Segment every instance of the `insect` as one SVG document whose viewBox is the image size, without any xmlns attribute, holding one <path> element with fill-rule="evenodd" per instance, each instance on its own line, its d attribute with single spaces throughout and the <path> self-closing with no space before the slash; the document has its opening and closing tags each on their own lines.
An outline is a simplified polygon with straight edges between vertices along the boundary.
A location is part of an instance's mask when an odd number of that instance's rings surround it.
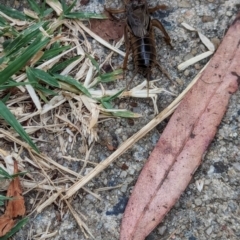
<svg viewBox="0 0 240 240">
<path fill-rule="evenodd" d="M 127 70 L 127 65 L 129 54 L 132 49 L 133 60 L 134 64 L 134 71 L 133 76 L 130 83 L 138 73 L 142 74 L 143 76 L 147 78 L 148 87 L 149 89 L 149 84 L 152 68 L 156 66 L 170 79 L 169 75 L 165 69 L 157 62 L 156 57 L 156 45 L 154 31 L 154 26 L 163 32 L 165 42 L 172 47 L 170 38 L 167 32 L 161 23 L 161 22 L 156 19 L 151 19 L 150 14 L 160 9 L 166 9 L 166 5 L 159 5 L 155 7 L 151 8 L 148 7 L 146 1 L 142 2 L 140 0 L 136 1 L 125 2 L 125 8 L 121 9 L 110 9 L 112 8 L 105 9 L 111 14 L 126 13 L 126 23 L 124 29 L 124 36 L 126 49 L 126 53 L 123 64 L 123 70 Z"/>
</svg>

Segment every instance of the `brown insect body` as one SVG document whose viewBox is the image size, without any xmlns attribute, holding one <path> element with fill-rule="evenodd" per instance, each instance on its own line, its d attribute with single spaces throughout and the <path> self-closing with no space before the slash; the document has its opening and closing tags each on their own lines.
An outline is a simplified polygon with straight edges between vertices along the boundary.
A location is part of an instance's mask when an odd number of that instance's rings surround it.
<svg viewBox="0 0 240 240">
<path fill-rule="evenodd" d="M 125 4 L 125 9 L 105 9 L 109 12 L 113 14 L 126 12 L 127 18 L 125 27 L 124 31 L 124 35 L 126 48 L 126 54 L 123 65 L 123 69 L 126 70 L 127 66 L 128 57 L 131 51 L 132 51 L 134 66 L 135 66 L 134 73 L 131 82 L 138 72 L 139 73 L 146 77 L 149 82 L 150 79 L 151 71 L 154 66 L 158 66 L 161 71 L 170 79 L 170 78 L 166 70 L 163 69 L 156 60 L 156 45 L 154 31 L 153 27 L 157 27 L 163 32 L 166 43 L 171 46 L 170 39 L 166 31 L 161 23 L 156 19 L 151 19 L 150 13 L 151 13 L 159 9 L 166 9 L 166 5 L 159 5 L 153 8 L 148 8 L 146 2 L 132 1 Z"/>
<path fill-rule="evenodd" d="M 155 41 L 154 32 L 152 31 L 151 20 L 150 16 L 147 10 L 147 4 L 137 5 L 132 4 L 128 6 L 127 17 L 127 28 L 129 36 L 131 49 L 132 50 L 134 66 L 135 66 L 135 72 L 138 72 L 145 76 L 150 75 L 152 67 L 155 65 L 156 59 L 156 45 Z"/>
</svg>

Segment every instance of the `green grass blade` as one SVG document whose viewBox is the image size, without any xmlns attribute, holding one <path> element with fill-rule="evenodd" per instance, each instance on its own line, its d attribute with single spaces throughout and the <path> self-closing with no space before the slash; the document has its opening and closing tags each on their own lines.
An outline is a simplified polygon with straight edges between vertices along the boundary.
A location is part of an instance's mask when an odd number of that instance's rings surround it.
<svg viewBox="0 0 240 240">
<path fill-rule="evenodd" d="M 32 73 L 35 77 L 36 78 L 41 80 L 49 85 L 54 87 L 58 87 L 59 89 L 59 85 L 57 81 L 57 80 L 48 73 L 42 70 L 33 68 L 27 67 L 26 71 L 28 72 L 26 73 Z"/>
<path fill-rule="evenodd" d="M 48 16 L 49 14 L 53 12 L 53 9 L 51 8 L 47 8 L 42 14 L 42 16 L 43 18 Z"/>
<path fill-rule="evenodd" d="M 16 119 L 15 117 L 1 100 L 0 102 L 0 115 L 11 127 L 15 129 L 15 130 L 21 137 L 23 139 L 37 152 L 39 152 L 37 148 L 28 135 L 20 124 Z"/>
<path fill-rule="evenodd" d="M 75 87 L 86 95 L 86 96 L 91 97 L 91 95 L 89 91 L 80 83 L 75 79 L 69 76 L 65 76 L 58 74 L 54 74 L 53 76 L 57 79 L 59 79 L 61 81 L 68 83 L 68 84 L 73 86 Z"/>
<path fill-rule="evenodd" d="M 107 113 L 109 113 L 116 117 L 131 118 L 139 117 L 139 115 L 130 111 L 126 110 L 122 111 L 114 111 L 113 107 L 109 102 L 101 101 L 101 103 L 104 108 L 113 110 L 113 111 Z"/>
<path fill-rule="evenodd" d="M 27 45 L 36 38 L 38 37 L 38 33 L 40 33 L 40 32 L 39 28 L 43 26 L 48 24 L 48 22 L 41 22 L 34 24 L 29 27 L 20 34 L 12 41 L 5 46 L 4 51 L 6 55 L 9 55 L 16 51 L 20 50 L 20 48 Z"/>
<path fill-rule="evenodd" d="M 7 84 L 1 85 L 0 86 L 0 90 L 6 90 L 6 89 L 18 86 L 24 86 L 28 84 L 32 84 L 29 82 L 16 82 L 12 80 L 13 81 L 9 81 Z M 4 103 L 3 99 L 2 100 Z"/>
<path fill-rule="evenodd" d="M 2 168 L 0 166 L 0 180 L 7 179 L 12 179 L 12 176 L 6 171 Z"/>
<path fill-rule="evenodd" d="M 9 26 L 8 22 L 1 16 L 0 17 L 0 26 L 2 27 Z"/>
<path fill-rule="evenodd" d="M 38 29 L 41 27 L 44 27 L 42 28 L 46 29 L 49 23 L 49 21 L 42 21 L 37 23 L 36 23 L 32 25 L 23 31 L 22 34 L 25 36 Z"/>
<path fill-rule="evenodd" d="M 12 18 L 22 20 L 26 20 L 26 16 L 21 12 L 14 9 L 10 7 L 5 6 L 1 4 L 0 5 L 0 11 L 7 15 L 8 16 Z"/>
<path fill-rule="evenodd" d="M 38 30 L 36 30 L 31 33 L 25 36 L 20 35 L 17 37 L 10 43 L 7 46 L 4 50 L 5 56 L 8 56 L 12 54 L 16 54 L 20 51 L 22 47 L 26 46 L 31 41 L 36 38 L 36 37 L 40 31 Z"/>
<path fill-rule="evenodd" d="M 122 93 L 125 89 L 123 89 L 121 90 L 115 94 L 111 96 L 102 97 L 100 100 L 102 102 L 100 103 L 107 102 L 113 101 L 113 100 L 118 98 Z"/>
<path fill-rule="evenodd" d="M 20 34 L 18 32 L 14 27 L 10 26 L 3 26 L 0 32 L 0 36 L 15 37 L 16 37 Z"/>
<path fill-rule="evenodd" d="M 38 85 L 38 80 L 37 79 L 29 67 L 26 67 L 26 71 L 27 77 L 30 83 L 34 88 L 37 83 Z"/>
<path fill-rule="evenodd" d="M 93 57 L 88 54 L 85 55 L 91 60 L 91 61 L 93 65 L 94 65 L 98 72 L 100 72 L 100 68 L 98 63 Z"/>
<path fill-rule="evenodd" d="M 37 13 L 39 15 L 41 15 L 41 9 L 39 8 L 39 4 L 34 0 L 27 0 L 29 4 L 33 11 Z"/>
<path fill-rule="evenodd" d="M 122 75 L 123 71 L 122 69 L 118 69 L 112 72 L 108 73 L 106 73 L 102 74 L 97 77 L 98 82 L 105 83 L 111 82 L 116 80 L 117 79 Z"/>
<path fill-rule="evenodd" d="M 38 75 L 42 73 L 34 71 L 37 69 L 32 69 L 28 67 L 26 69 L 27 76 L 30 82 L 30 83 L 39 94 L 42 100 L 43 98 L 44 102 L 47 102 L 47 100 L 44 94 L 49 96 L 50 95 L 57 95 L 57 93 L 49 89 L 44 87 L 40 84 L 38 82 Z M 58 82 L 55 79 L 47 73 L 51 78 L 51 81 L 53 79 L 55 85 L 55 82 L 58 86 L 55 87 L 60 87 Z"/>
<path fill-rule="evenodd" d="M 5 236 L 1 237 L 0 236 L 0 240 L 6 240 L 8 239 L 18 231 L 28 222 L 28 218 L 24 218 L 20 220 L 17 222 L 17 223 Z"/>
<path fill-rule="evenodd" d="M 62 10 L 63 8 L 63 12 L 64 14 L 67 10 L 67 8 L 66 1 L 65 0 L 61 0 Z"/>
<path fill-rule="evenodd" d="M 140 115 L 127 110 L 123 111 L 117 111 L 112 113 L 112 115 L 116 117 L 129 118 L 133 118 L 140 117 Z"/>
<path fill-rule="evenodd" d="M 13 61 L 3 70 L 0 73 L 1 78 L 0 79 L 0 85 L 9 80 L 9 79 L 12 75 L 16 73 L 23 68 L 30 59 L 51 40 L 47 38 L 40 36 L 24 51 L 22 55 L 17 58 Z"/>
<path fill-rule="evenodd" d="M 12 179 L 18 176 L 21 176 L 26 174 L 28 172 L 21 172 L 14 174 L 10 175 L 12 174 L 10 174 L 2 168 L 0 166 L 0 180 L 7 179 Z"/>
<path fill-rule="evenodd" d="M 43 95 L 44 94 L 48 96 L 53 95 L 54 96 L 59 94 L 55 92 L 54 91 L 44 87 L 42 85 L 38 84 L 34 87 L 36 91 L 41 92 L 40 94 Z M 46 102 L 45 99 L 44 101 Z"/>
<path fill-rule="evenodd" d="M 70 64 L 75 61 L 79 59 L 82 56 L 76 56 L 72 58 L 71 58 L 59 63 L 56 64 L 48 71 L 53 74 L 64 69 Z"/>
<path fill-rule="evenodd" d="M 72 13 L 64 14 L 65 19 L 66 18 L 77 19 L 90 19 L 88 18 L 97 19 L 107 19 L 107 16 L 106 16 L 102 14 L 91 13 L 81 12 L 76 12 Z"/>
<path fill-rule="evenodd" d="M 68 7 L 65 9 L 64 14 L 66 14 L 70 13 L 72 9 L 73 9 L 76 4 L 76 1 L 78 0 L 74 0 L 72 4 Z"/>
<path fill-rule="evenodd" d="M 39 61 L 48 60 L 58 55 L 62 52 L 71 48 L 71 47 L 69 44 L 68 46 L 58 47 L 60 48 L 55 48 L 47 50 L 45 50 L 43 55 Z"/>
<path fill-rule="evenodd" d="M 4 205 L 4 201 L 6 201 L 12 199 L 11 197 L 7 197 L 2 195 L 0 195 L 0 206 L 3 206 Z M 0 167 L 0 169 L 1 169 L 1 168 Z"/>
<path fill-rule="evenodd" d="M 9 93 L 6 93 L 8 94 L 4 96 L 1 100 L 4 104 L 8 101 L 11 95 L 10 91 Z"/>
</svg>

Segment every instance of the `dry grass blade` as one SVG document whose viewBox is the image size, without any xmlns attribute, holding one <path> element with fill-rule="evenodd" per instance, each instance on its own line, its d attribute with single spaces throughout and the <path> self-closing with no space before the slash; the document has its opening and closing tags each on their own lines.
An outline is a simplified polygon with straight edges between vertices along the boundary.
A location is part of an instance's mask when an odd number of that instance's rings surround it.
<svg viewBox="0 0 240 240">
<path fill-rule="evenodd" d="M 86 32 L 97 41 L 106 47 L 110 49 L 115 52 L 124 57 L 125 55 L 126 54 L 117 48 L 113 46 L 103 39 L 99 37 L 99 36 L 94 33 L 88 28 L 80 21 L 76 21 L 77 24 Z"/>
<path fill-rule="evenodd" d="M 73 215 L 75 219 L 85 235 L 86 238 L 88 238 L 87 233 L 86 235 L 86 231 L 93 239 L 95 239 L 94 237 L 87 226 L 81 219 L 77 213 L 66 199 L 65 201 L 69 209 Z"/>
<path fill-rule="evenodd" d="M 107 158 L 99 164 L 88 174 L 82 178 L 77 182 L 73 185 L 66 191 L 65 198 L 66 199 L 70 197 L 74 194 L 81 188 L 90 181 L 97 175 L 110 165 L 111 163 L 124 153 L 131 147 L 140 139 L 144 136 L 162 121 L 173 113 L 176 108 L 180 102 L 181 100 L 192 87 L 194 85 L 201 75 L 202 71 L 204 70 L 206 66 L 205 66 L 193 80 L 188 86 L 173 102 L 146 125 L 138 132 L 132 136 L 127 140 L 113 153 Z"/>
<path fill-rule="evenodd" d="M 36 211 L 39 213 L 41 213 L 43 210 L 45 208 L 51 204 L 59 197 L 62 192 L 63 191 L 58 191 L 58 192 L 51 195 L 46 201 L 36 208 Z"/>
<path fill-rule="evenodd" d="M 213 54 L 215 50 L 215 46 L 214 45 L 207 37 L 197 30 L 188 24 L 184 22 L 181 24 L 187 29 L 191 31 L 194 31 L 198 33 L 199 37 L 204 45 L 207 47 L 209 51 L 205 52 L 194 57 L 178 65 L 178 70 L 183 71 L 181 70 L 185 70 L 188 66 L 192 65 L 201 60 Z"/>
<path fill-rule="evenodd" d="M 185 70 L 188 66 L 195 64 L 197 62 L 198 62 L 203 59 L 213 54 L 214 53 L 210 51 L 206 51 L 208 52 L 205 52 L 194 57 L 178 65 L 178 70 L 183 71 L 181 70 Z"/>
<path fill-rule="evenodd" d="M 46 2 L 53 10 L 54 8 L 54 11 L 58 14 L 56 15 L 60 16 L 63 10 L 61 5 L 59 1 L 55 0 L 46 0 Z"/>
</svg>

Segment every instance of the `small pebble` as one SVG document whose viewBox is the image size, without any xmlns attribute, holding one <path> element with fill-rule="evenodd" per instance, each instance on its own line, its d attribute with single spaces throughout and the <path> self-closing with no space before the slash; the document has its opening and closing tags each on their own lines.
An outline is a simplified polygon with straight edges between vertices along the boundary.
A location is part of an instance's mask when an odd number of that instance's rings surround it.
<svg viewBox="0 0 240 240">
<path fill-rule="evenodd" d="M 202 204 L 202 200 L 198 198 L 196 200 L 195 198 L 195 202 L 194 200 L 196 206 L 201 206 Z"/>
<path fill-rule="evenodd" d="M 122 171 L 120 175 L 120 178 L 125 178 L 127 176 L 127 172 L 126 171 Z"/>
<path fill-rule="evenodd" d="M 186 76 L 189 76 L 190 71 L 187 69 L 184 71 L 184 75 Z"/>
<path fill-rule="evenodd" d="M 210 22 L 214 21 L 214 18 L 211 16 L 203 16 L 202 18 L 202 22 L 206 23 L 204 22 Z"/>
<path fill-rule="evenodd" d="M 211 234 L 213 229 L 211 225 L 206 231 L 207 235 L 210 235 Z"/>
<path fill-rule="evenodd" d="M 179 2 L 178 5 L 180 8 L 190 8 L 191 6 L 190 2 L 186 0 L 183 0 Z"/>
<path fill-rule="evenodd" d="M 196 70 L 200 70 L 201 69 L 201 65 L 198 63 L 197 62 L 194 66 Z"/>
<path fill-rule="evenodd" d="M 158 232 L 161 236 L 162 235 L 166 232 L 167 227 L 166 229 L 166 226 L 161 226 L 163 227 L 158 228 Z"/>
</svg>

